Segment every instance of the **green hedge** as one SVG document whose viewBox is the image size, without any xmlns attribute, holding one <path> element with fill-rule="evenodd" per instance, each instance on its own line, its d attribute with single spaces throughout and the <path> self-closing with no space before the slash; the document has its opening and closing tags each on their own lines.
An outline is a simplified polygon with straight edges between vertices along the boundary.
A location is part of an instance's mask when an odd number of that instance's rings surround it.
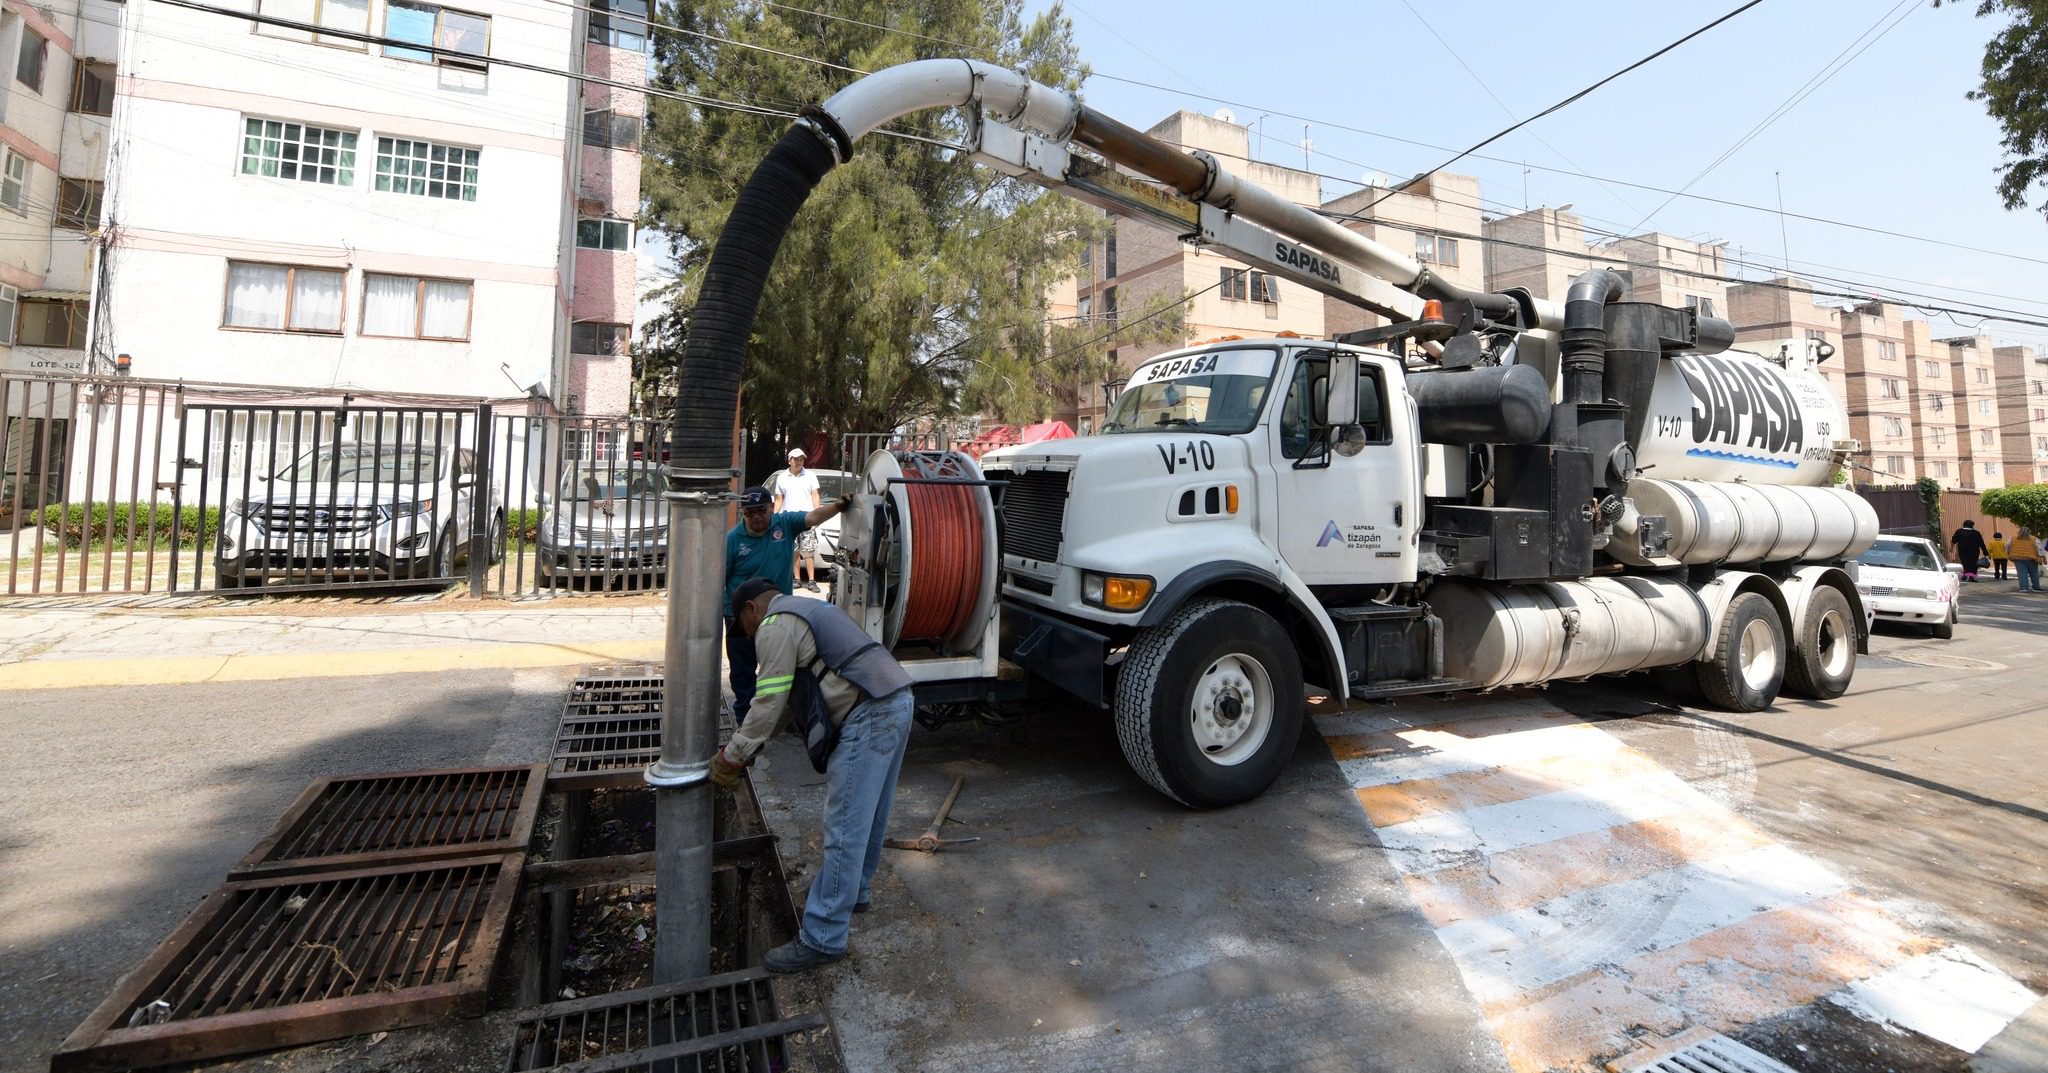
<svg viewBox="0 0 2048 1073">
<path fill-rule="evenodd" d="M 523 546 L 530 549 L 536 541 L 543 512 L 539 508 L 513 509 L 507 508 L 506 513 L 506 524 L 505 541 L 508 550 L 517 550 Z"/>
<path fill-rule="evenodd" d="M 151 530 L 155 530 L 157 547 L 168 547 L 174 542 L 182 548 L 196 548 L 218 528 L 220 511 L 217 507 L 206 507 L 203 517 L 198 506 L 188 506 L 176 511 L 171 505 L 93 503 L 45 506 L 38 513 L 38 525 L 58 535 L 66 546 L 74 548 L 108 543 L 110 515 L 112 527 L 112 543 L 125 546 L 132 518 L 136 546 L 148 547 Z"/>
</svg>

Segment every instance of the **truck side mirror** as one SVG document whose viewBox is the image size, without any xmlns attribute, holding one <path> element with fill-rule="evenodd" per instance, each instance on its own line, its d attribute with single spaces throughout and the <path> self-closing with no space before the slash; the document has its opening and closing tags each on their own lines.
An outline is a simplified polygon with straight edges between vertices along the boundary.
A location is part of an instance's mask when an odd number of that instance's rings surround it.
<svg viewBox="0 0 2048 1073">
<path fill-rule="evenodd" d="M 1324 422 L 1327 426 L 1340 428 L 1358 423 L 1358 403 L 1359 357 L 1355 352 L 1333 351 L 1329 358 L 1328 387 L 1324 404 Z"/>
</svg>

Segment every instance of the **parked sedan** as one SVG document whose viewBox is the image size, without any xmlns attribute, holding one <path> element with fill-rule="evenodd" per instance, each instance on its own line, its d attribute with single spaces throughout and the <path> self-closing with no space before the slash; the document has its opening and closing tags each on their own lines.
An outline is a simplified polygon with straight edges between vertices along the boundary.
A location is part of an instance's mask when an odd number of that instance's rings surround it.
<svg viewBox="0 0 2048 1073">
<path fill-rule="evenodd" d="M 611 470 L 573 471 L 564 475 L 556 500 L 544 503 L 537 536 L 537 575 L 541 585 L 554 585 L 565 581 L 616 578 L 636 587 L 653 587 L 665 578 L 668 550 L 668 510 L 662 496 L 667 484 L 659 465 L 639 463 Z"/>
<path fill-rule="evenodd" d="M 1958 620 L 1961 564 L 1944 564 L 1939 551 L 1930 540 L 1914 537 L 1882 536 L 1858 558 L 1858 588 L 1877 621 L 1927 625 L 1936 638 L 1949 639 Z"/>
</svg>

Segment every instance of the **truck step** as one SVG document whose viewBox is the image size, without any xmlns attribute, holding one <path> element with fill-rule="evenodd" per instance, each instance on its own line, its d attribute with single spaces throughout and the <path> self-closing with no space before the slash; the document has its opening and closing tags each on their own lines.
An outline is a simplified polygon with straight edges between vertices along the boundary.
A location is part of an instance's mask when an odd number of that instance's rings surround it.
<svg viewBox="0 0 2048 1073">
<path fill-rule="evenodd" d="M 1423 607 L 1414 606 L 1375 604 L 1341 607 L 1330 607 L 1326 609 L 1332 620 L 1337 623 L 1397 620 L 1410 620 L 1420 617 L 1427 609 Z"/>
<path fill-rule="evenodd" d="M 1353 686 L 1349 691 L 1350 698 L 1360 700 L 1371 700 L 1430 693 L 1449 692 L 1473 688 L 1473 683 L 1462 679 L 1446 677 L 1382 682 Z"/>
</svg>

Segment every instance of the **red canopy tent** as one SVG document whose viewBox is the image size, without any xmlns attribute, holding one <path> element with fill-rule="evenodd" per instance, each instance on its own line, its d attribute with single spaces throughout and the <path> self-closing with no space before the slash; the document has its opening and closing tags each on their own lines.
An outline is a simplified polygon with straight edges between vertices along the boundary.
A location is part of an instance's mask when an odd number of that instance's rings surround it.
<svg viewBox="0 0 2048 1073">
<path fill-rule="evenodd" d="M 985 430 L 979 435 L 958 445 L 958 449 L 978 460 L 986 453 L 1001 447 L 1075 437 L 1074 430 L 1063 421 L 1053 420 L 1023 426 L 997 425 Z"/>
</svg>

